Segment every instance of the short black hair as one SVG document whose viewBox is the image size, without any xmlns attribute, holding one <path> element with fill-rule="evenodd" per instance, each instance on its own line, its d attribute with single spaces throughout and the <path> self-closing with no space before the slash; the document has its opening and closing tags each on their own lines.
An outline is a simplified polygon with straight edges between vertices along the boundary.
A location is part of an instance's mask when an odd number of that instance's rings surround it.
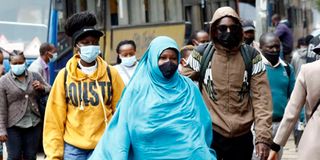
<svg viewBox="0 0 320 160">
<path fill-rule="evenodd" d="M 278 14 L 274 14 L 272 17 L 272 19 L 279 21 L 281 20 L 281 16 Z"/>
<path fill-rule="evenodd" d="M 308 46 L 310 43 L 311 39 L 315 38 L 314 37 L 313 35 L 307 35 L 305 38 L 305 40 Z"/>
<path fill-rule="evenodd" d="M 260 43 L 260 47 L 264 46 L 265 42 L 266 44 L 266 39 L 269 37 L 274 37 L 279 39 L 277 35 L 275 33 L 271 32 L 265 32 L 267 33 L 263 33 L 260 37 L 259 42 Z"/>
<path fill-rule="evenodd" d="M 66 36 L 67 34 L 70 38 L 71 37 L 75 34 L 74 33 L 85 27 L 92 27 L 96 25 L 97 23 L 96 17 L 93 13 L 86 11 L 85 12 L 81 12 L 74 14 L 66 20 L 65 27 L 64 25 Z M 72 40 L 75 41 L 76 41 L 82 38 L 79 37 L 77 40 Z"/>
<path fill-rule="evenodd" d="M 197 39 L 198 33 L 209 33 L 207 31 L 203 30 L 197 30 L 193 32 L 189 38 L 187 44 L 185 45 L 193 45 L 193 44 L 192 40 L 195 39 Z"/>
<path fill-rule="evenodd" d="M 306 38 L 304 37 L 302 37 L 298 39 L 297 44 L 297 48 L 300 48 L 302 44 L 303 45 L 305 46 L 308 45 L 306 41 Z"/>
<path fill-rule="evenodd" d="M 47 42 L 43 43 L 42 43 L 39 49 L 40 54 L 41 56 L 45 54 L 46 52 L 51 50 L 52 48 L 54 46 L 49 43 L 45 43 Z"/>
<path fill-rule="evenodd" d="M 22 56 L 24 60 L 26 59 L 24 55 L 24 52 L 19 50 L 12 50 L 14 51 L 10 53 L 9 56 L 9 62 L 11 62 L 12 57 L 17 56 Z"/>
<path fill-rule="evenodd" d="M 118 55 L 117 56 L 117 64 L 120 64 L 121 62 L 121 60 L 119 56 L 120 52 L 121 45 L 122 46 L 127 44 L 132 45 L 133 49 L 134 48 L 135 51 L 136 49 L 136 45 L 134 41 L 132 40 L 122 40 L 124 41 L 120 41 L 117 46 L 116 51 Z"/>
<path fill-rule="evenodd" d="M 119 55 L 120 53 L 119 54 L 120 50 L 120 47 L 124 45 L 128 44 L 133 46 L 134 50 L 136 50 L 136 45 L 134 41 L 132 40 L 122 40 L 124 41 L 120 41 L 117 46 L 116 51 Z"/>
</svg>

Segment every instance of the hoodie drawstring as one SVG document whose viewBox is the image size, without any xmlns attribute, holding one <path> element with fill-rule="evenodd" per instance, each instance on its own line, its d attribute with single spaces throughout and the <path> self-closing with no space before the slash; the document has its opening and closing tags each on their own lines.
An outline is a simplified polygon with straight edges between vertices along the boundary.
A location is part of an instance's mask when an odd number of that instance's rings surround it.
<svg viewBox="0 0 320 160">
<path fill-rule="evenodd" d="M 103 111 L 104 113 L 104 117 L 106 125 L 107 125 L 107 120 L 106 107 L 105 106 L 103 97 L 101 91 L 101 87 L 99 85 L 97 80 L 95 80 L 96 85 L 98 90 L 98 94 L 99 100 L 102 104 Z"/>
</svg>

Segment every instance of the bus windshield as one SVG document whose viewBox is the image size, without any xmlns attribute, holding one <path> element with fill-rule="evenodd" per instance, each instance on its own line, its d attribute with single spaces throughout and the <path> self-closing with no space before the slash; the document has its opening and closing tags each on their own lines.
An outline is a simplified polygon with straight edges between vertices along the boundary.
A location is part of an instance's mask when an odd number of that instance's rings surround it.
<svg viewBox="0 0 320 160">
<path fill-rule="evenodd" d="M 42 42 L 46 42 L 48 37 L 49 22 L 50 12 L 50 0 L 8 0 L 0 0 L 0 4 L 2 4 L 0 8 L 0 47 L 1 47 L 10 52 L 14 49 L 19 50 L 23 50 L 26 57 L 35 57 L 39 55 L 39 47 Z"/>
</svg>

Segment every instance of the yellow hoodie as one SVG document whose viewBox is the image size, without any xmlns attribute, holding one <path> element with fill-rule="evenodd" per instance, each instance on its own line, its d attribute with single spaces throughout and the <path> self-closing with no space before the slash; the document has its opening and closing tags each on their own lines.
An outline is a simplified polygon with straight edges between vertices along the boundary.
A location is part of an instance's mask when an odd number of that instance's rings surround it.
<svg viewBox="0 0 320 160">
<path fill-rule="evenodd" d="M 64 147 L 64 142 L 65 142 L 81 149 L 94 149 L 102 135 L 105 129 L 105 114 L 107 118 L 107 122 L 110 120 L 116 108 L 116 105 L 121 95 L 124 85 L 122 80 L 116 69 L 110 66 L 112 85 L 110 83 L 107 71 L 107 65 L 100 56 L 97 59 L 97 70 L 90 76 L 85 74 L 79 69 L 78 64 L 80 58 L 78 54 L 75 54 L 68 62 L 65 68 L 60 71 L 57 76 L 50 93 L 47 103 L 44 122 L 43 141 L 44 149 L 48 159 L 63 159 Z M 103 110 L 103 106 L 101 102 L 102 97 L 105 105 L 105 110 Z M 67 71 L 67 75 L 65 78 L 65 69 Z M 112 95 L 110 94 L 112 89 Z"/>
</svg>

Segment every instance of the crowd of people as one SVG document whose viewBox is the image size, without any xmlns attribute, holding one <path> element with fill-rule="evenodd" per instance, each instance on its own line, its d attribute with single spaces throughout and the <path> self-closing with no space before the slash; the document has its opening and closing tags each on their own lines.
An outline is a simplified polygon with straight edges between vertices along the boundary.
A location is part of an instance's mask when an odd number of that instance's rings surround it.
<svg viewBox="0 0 320 160">
<path fill-rule="evenodd" d="M 52 86 L 49 85 L 50 77 L 48 64 L 57 60 L 57 48 L 50 43 L 43 43 L 40 47 L 40 56 L 27 68 L 23 51 L 13 51 L 9 57 L 11 69 L 6 74 L 2 65 L 3 55 L 0 49 L 0 142 L 6 144 L 9 160 L 35 160 L 38 149 L 42 143 L 46 159 L 84 160 L 113 159 L 164 159 L 261 160 L 272 160 L 281 159 L 282 149 L 293 129 L 294 130 L 299 159 L 315 159 L 320 158 L 316 141 L 319 126 L 316 122 L 320 117 L 318 108 L 320 93 L 317 88 L 320 84 L 316 79 L 319 78 L 320 62 L 307 63 L 307 47 L 313 37 L 307 36 L 299 39 L 297 49 L 294 51 L 292 32 L 287 23 L 281 21 L 280 15 L 275 15 L 271 18 L 276 31 L 263 33 L 256 42 L 254 21 L 241 19 L 233 8 L 221 7 L 216 10 L 212 18 L 209 32 L 203 30 L 195 31 L 191 36 L 186 46 L 179 48 L 175 40 L 166 36 L 160 36 L 153 39 L 141 59 L 136 56 L 136 43 L 131 40 L 122 40 L 115 49 L 118 55 L 117 65 L 111 66 L 101 58 L 99 40 L 104 34 L 95 28 L 97 21 L 95 15 L 89 12 L 76 13 L 66 20 L 65 31 L 72 41 L 74 55 L 58 74 Z M 315 53 L 320 52 L 320 45 L 314 48 Z M 301 126 L 307 126 L 302 135 Z"/>
</svg>

